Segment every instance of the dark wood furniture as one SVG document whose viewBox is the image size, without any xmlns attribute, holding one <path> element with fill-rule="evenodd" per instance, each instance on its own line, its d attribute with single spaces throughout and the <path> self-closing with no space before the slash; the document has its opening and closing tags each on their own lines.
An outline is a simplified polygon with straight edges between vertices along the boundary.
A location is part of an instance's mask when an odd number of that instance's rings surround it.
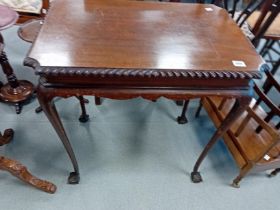
<svg viewBox="0 0 280 210">
<path fill-rule="evenodd" d="M 270 169 L 275 169 L 270 175 L 276 175 L 280 170 L 280 165 L 280 122 L 273 122 L 272 117 L 280 117 L 280 105 L 274 104 L 268 94 L 273 87 L 276 91 L 273 96 L 277 98 L 280 96 L 280 85 L 268 70 L 266 70 L 266 74 L 267 78 L 263 90 L 259 88 L 255 83 L 254 86 L 254 90 L 256 95 L 256 99 L 253 99 L 247 109 L 223 136 L 224 141 L 226 145 L 240 169 L 240 173 L 234 180 L 232 184 L 235 187 L 239 187 L 239 183 L 243 177 L 249 173 L 267 170 Z M 229 100 L 219 97 L 206 97 L 202 99 L 201 104 L 205 109 L 210 117 L 213 121 L 216 127 L 219 127 L 222 121 L 224 120 L 234 103 L 234 99 Z M 268 112 L 264 111 L 263 107 L 264 103 L 269 110 Z"/>
<path fill-rule="evenodd" d="M 27 169 L 27 168 L 17 161 L 9 159 L 3 156 L 0 156 L 0 170 L 8 171 L 9 172 L 14 176 L 31 185 L 39 189 L 49 193 L 55 193 L 56 189 L 55 185 L 47 181 L 42 180 L 32 175 Z M 1 132 L 0 133 L 0 146 L 2 146 L 9 143 L 12 139 L 15 132 L 11 129 L 5 129 L 3 136 Z M 0 43 L 0 53 L 1 53 L 4 47 L 3 43 Z"/>
<path fill-rule="evenodd" d="M 8 83 L 2 86 L 0 92 L 0 100 L 4 101 L 5 102 L 11 103 L 15 106 L 16 110 L 16 112 L 18 115 L 21 111 L 22 104 L 23 104 L 28 100 L 29 100 L 33 93 L 33 84 L 28 81 L 24 80 L 17 80 L 16 76 L 11 66 L 8 61 L 8 59 L 4 50 L 2 50 L 0 56 L 0 64 L 3 70 L 3 71 L 7 78 Z M 1 6 L 0 4 L 0 31 L 7 28 L 11 26 L 16 22 L 18 18 L 18 14 L 14 11 L 8 8 L 9 7 Z M 4 40 L 0 32 L 0 44 L 4 45 Z"/>
<path fill-rule="evenodd" d="M 239 7 L 242 2 L 241 0 L 234 0 L 232 3 L 232 7 L 228 6 L 230 0 L 213 0 L 212 3 L 226 8 L 229 13 L 234 18 L 238 25 L 246 35 L 251 41 L 256 48 L 261 38 L 263 38 L 267 32 L 278 18 L 280 9 L 280 0 L 263 0 L 257 1 L 253 0 L 249 1 L 247 6 L 241 11 L 237 10 L 239 3 Z M 189 102 L 188 100 L 185 102 L 180 116 L 177 117 L 177 122 L 180 124 L 184 124 L 188 122 L 186 115 L 187 110 Z M 250 19 L 251 16 L 255 14 L 260 7 L 262 11 L 253 25 L 249 28 L 246 21 Z M 271 71 L 275 73 L 278 68 L 280 64 L 280 58 Z M 205 1 L 201 1 L 202 3 Z"/>
<path fill-rule="evenodd" d="M 236 103 L 229 114 L 217 130 L 200 156 L 192 173 L 192 181 L 197 182 L 203 181 L 197 169 L 209 150 L 246 108 L 250 101 L 252 90 L 251 81 L 260 77 L 259 71 L 267 67 L 261 58 L 233 20 L 228 15 L 226 11 L 213 5 L 147 2 L 137 1 L 77 0 L 75 1 L 54 1 L 43 26 L 28 56 L 25 60 L 25 65 L 32 67 L 40 78 L 37 90 L 38 99 L 43 110 L 59 136 L 73 164 L 74 172 L 70 173 L 68 182 L 72 184 L 79 182 L 79 168 L 74 152 L 58 114 L 53 99 L 57 97 L 67 97 L 87 95 L 115 99 L 128 99 L 138 97 L 153 100 L 163 97 L 176 100 L 182 100 L 207 96 L 221 96 L 237 98 Z M 77 9 L 79 13 L 71 13 Z M 65 19 L 64 14 L 69 14 Z M 212 8 L 210 12 L 207 8 Z"/>
<path fill-rule="evenodd" d="M 21 39 L 28 42 L 33 43 L 35 40 L 40 30 L 50 5 L 50 1 L 48 0 L 42 0 L 42 8 L 41 8 L 39 13 L 21 12 L 19 10 L 19 17 L 17 21 L 18 24 L 21 24 L 18 30 L 18 34 Z M 79 116 L 79 121 L 82 122 L 87 122 L 89 118 L 89 116 L 86 112 L 85 103 L 89 103 L 89 101 L 81 96 L 77 97 L 80 103 L 82 112 L 80 118 Z M 38 113 L 42 111 L 42 109 L 43 108 L 39 107 L 35 109 L 35 112 Z M 100 99 L 96 99 L 96 104 L 100 103 Z"/>
<path fill-rule="evenodd" d="M 271 62 L 272 66 L 272 71 L 271 69 L 272 74 L 275 74 L 276 72 L 280 67 L 280 49 L 279 51 L 280 45 L 280 12 L 278 12 L 278 15 L 274 21 L 268 29 L 263 36 L 263 37 L 266 41 L 260 53 L 262 56 L 267 58 L 266 60 L 267 62 Z M 270 7 L 266 6 L 267 7 L 264 7 L 259 11 L 254 12 L 248 19 L 247 23 L 251 26 L 255 24 L 259 24 L 259 20 L 262 15 L 262 14 L 266 14 L 270 12 Z M 279 4 L 279 0 L 267 0 L 267 2 L 272 2 L 275 4 Z M 278 59 L 272 58 L 276 56 L 274 56 L 270 55 L 272 54 L 278 54 Z"/>
<path fill-rule="evenodd" d="M 19 162 L 15 160 L 9 159 L 3 156 L 0 156 L 0 170 L 6 171 L 26 183 L 38 189 L 52 194 L 56 192 L 57 187 L 52 183 L 48 181 L 42 180 L 36 177 L 30 173 L 26 167 Z"/>
</svg>

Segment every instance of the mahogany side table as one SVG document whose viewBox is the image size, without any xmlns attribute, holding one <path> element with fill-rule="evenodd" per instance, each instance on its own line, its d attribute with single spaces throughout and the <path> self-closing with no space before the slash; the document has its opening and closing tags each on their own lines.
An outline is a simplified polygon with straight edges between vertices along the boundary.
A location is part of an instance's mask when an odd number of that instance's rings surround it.
<svg viewBox="0 0 280 210">
<path fill-rule="evenodd" d="M 261 78 L 260 71 L 265 70 L 267 66 L 237 25 L 229 16 L 226 11 L 213 5 L 148 2 L 139 1 L 77 0 L 75 1 L 54 1 L 46 19 L 28 56 L 25 60 L 25 65 L 32 67 L 39 76 L 39 83 L 37 89 L 37 97 L 44 112 L 53 126 L 65 148 L 73 165 L 74 171 L 69 174 L 68 181 L 71 185 L 79 183 L 80 177 L 78 163 L 72 147 L 54 102 L 54 98 L 59 97 L 67 98 L 76 96 L 91 95 L 98 97 L 116 99 L 129 99 L 139 97 L 151 100 L 156 100 L 160 97 L 176 100 L 183 100 L 208 96 L 220 96 L 237 99 L 230 112 L 204 148 L 197 161 L 191 174 L 192 182 L 201 182 L 202 178 L 198 168 L 210 150 L 245 110 L 251 101 L 252 91 L 252 80 Z M 79 15 L 73 15 L 73 10 L 79 10 Z M 66 18 L 64 14 L 72 14 Z"/>
<path fill-rule="evenodd" d="M 34 89 L 34 88 L 33 84 L 28 81 L 24 80 L 17 80 L 17 78 L 10 64 L 9 65 L 8 59 L 5 52 L 4 53 L 3 49 L 0 55 L 0 64 L 7 79 L 8 83 L 4 85 L 0 84 L 1 89 L 0 92 L 0 100 L 6 102 L 14 104 L 16 111 L 17 115 L 21 112 L 21 108 L 24 102 L 26 102 L 32 96 Z M 0 31 L 5 29 L 11 26 L 16 22 L 18 18 L 18 14 L 13 10 L 7 7 L 3 6 L 0 5 Z M 4 41 L 3 37 L 0 32 L 0 44 L 4 45 Z"/>
</svg>

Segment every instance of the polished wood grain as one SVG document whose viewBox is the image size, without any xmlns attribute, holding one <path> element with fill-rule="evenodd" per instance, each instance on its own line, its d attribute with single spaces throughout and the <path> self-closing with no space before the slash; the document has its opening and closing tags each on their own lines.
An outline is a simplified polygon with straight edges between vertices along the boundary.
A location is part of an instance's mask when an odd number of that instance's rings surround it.
<svg viewBox="0 0 280 210">
<path fill-rule="evenodd" d="M 251 87 L 251 80 L 260 78 L 260 71 L 267 68 L 262 59 L 256 52 L 254 47 L 224 10 L 212 5 L 150 2 L 137 1 L 81 0 L 74 1 L 66 0 L 64 1 L 54 1 L 42 28 L 28 56 L 25 60 L 25 65 L 32 67 L 40 77 L 37 92 L 39 102 L 43 110 L 59 136 L 72 162 L 74 170 L 68 178 L 68 183 L 75 184 L 79 182 L 79 169 L 75 154 L 59 116 L 53 98 L 58 97 L 66 98 L 74 96 L 78 97 L 86 95 L 116 99 L 129 99 L 137 97 L 153 100 L 164 97 L 176 100 L 182 100 L 207 96 L 214 96 L 237 97 L 237 102 L 231 112 L 214 134 L 208 146 L 199 157 L 192 175 L 192 181 L 197 182 L 202 181 L 198 168 L 210 149 L 215 143 L 246 108 L 250 101 Z M 233 65 L 233 60 L 245 62 L 244 68 Z M 207 7 L 213 8 L 211 12 L 205 11 Z"/>
<path fill-rule="evenodd" d="M 0 5 L 0 12 L 1 16 L 0 23 L 0 30 L 3 30 L 10 27 L 15 23 L 16 23 L 16 22 L 18 18 L 18 14 L 14 11 L 10 9 L 7 9 L 7 7 Z"/>
<path fill-rule="evenodd" d="M 93 0 L 87 1 L 78 0 L 70 3 L 62 1 L 55 1 L 49 11 L 49 15 L 29 56 L 37 60 L 41 66 L 100 68 L 126 68 L 149 69 L 171 69 L 216 71 L 231 70 L 252 72 L 259 68 L 263 62 L 254 49 L 231 18 L 228 18 L 227 11 L 212 5 L 163 3 L 122 1 L 106 1 L 102 2 Z M 239 68 L 232 65 L 232 60 L 243 60 L 246 64 L 247 68 Z M 206 12 L 205 7 L 211 7 L 214 12 Z M 65 16 L 75 10 L 80 11 L 74 14 Z M 217 34 L 224 34 L 218 37 Z"/>
</svg>

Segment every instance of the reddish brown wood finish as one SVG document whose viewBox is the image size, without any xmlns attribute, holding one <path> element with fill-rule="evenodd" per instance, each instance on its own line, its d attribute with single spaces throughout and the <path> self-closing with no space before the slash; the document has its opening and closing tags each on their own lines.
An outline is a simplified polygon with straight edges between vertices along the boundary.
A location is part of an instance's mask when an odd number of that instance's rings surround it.
<svg viewBox="0 0 280 210">
<path fill-rule="evenodd" d="M 43 23 L 43 20 L 39 20 L 41 19 L 37 20 L 31 20 L 22 25 L 18 30 L 18 33 L 19 37 L 25 41 L 32 43 L 36 38 L 40 30 Z"/>
<path fill-rule="evenodd" d="M 27 169 L 27 168 L 17 161 L 6 158 L 2 156 L 0 156 L 0 170 L 8 171 L 10 173 L 14 176 L 18 178 L 24 182 L 33 186 L 41 190 L 52 194 L 55 193 L 56 189 L 57 189 L 55 185 L 53 183 L 43 180 L 40 179 L 32 175 Z"/>
<path fill-rule="evenodd" d="M 79 169 L 74 153 L 53 102 L 54 97 L 66 97 L 88 95 L 118 99 L 126 99 L 138 97 L 155 100 L 162 96 L 172 99 L 180 100 L 212 95 L 220 95 L 228 97 L 237 97 L 239 100 L 232 112 L 211 139 L 213 145 L 244 109 L 249 102 L 250 88 L 250 81 L 254 78 L 259 78 L 259 70 L 265 68 L 264 62 L 225 10 L 212 5 L 160 3 L 136 1 L 106 1 L 92 0 L 84 1 L 80 0 L 74 1 L 68 0 L 64 1 L 54 1 L 43 26 L 24 64 L 34 68 L 36 74 L 40 75 L 39 85 L 37 90 L 39 102 L 63 143 L 73 164 L 75 172 L 70 173 L 69 183 L 79 183 Z M 233 65 L 232 60 L 242 60 L 247 67 L 237 67 Z M 199 165 L 206 155 L 211 146 L 208 147 L 199 160 L 194 174 L 199 175 L 197 171 Z M 211 7 L 214 11 L 206 12 L 205 7 Z M 73 14 L 74 10 L 79 12 Z"/>
<path fill-rule="evenodd" d="M 265 71 L 266 75 L 266 80 L 263 88 L 260 88 L 254 83 L 254 89 L 257 100 L 253 99 L 247 109 L 223 136 L 225 142 L 240 169 L 240 173 L 233 182 L 233 186 L 238 187 L 241 179 L 248 173 L 254 171 L 258 171 L 278 168 L 272 172 L 270 176 L 275 175 L 280 172 L 280 136 L 279 127 L 280 123 L 271 122 L 273 117 L 280 117 L 280 111 L 279 104 L 274 104 L 268 93 L 273 89 L 275 90 L 273 97 L 277 97 L 280 93 L 280 85 L 269 71 Z M 202 98 L 200 103 L 206 110 L 209 116 L 218 128 L 229 112 L 234 103 L 234 99 L 230 100 L 219 97 L 205 97 L 207 98 Z M 265 105 L 267 112 L 265 112 L 261 106 Z"/>
<path fill-rule="evenodd" d="M 0 170 L 8 171 L 9 172 L 14 176 L 18 178 L 24 182 L 33 186 L 43 191 L 50 193 L 55 193 L 56 189 L 56 186 L 50 182 L 43 180 L 40 179 L 32 175 L 27 169 L 27 168 L 17 161 L 15 160 L 9 159 L 3 156 L 0 156 Z M 7 144 L 12 140 L 14 132 L 12 129 L 5 129 L 3 136 L 0 131 L 0 146 Z"/>
<path fill-rule="evenodd" d="M 17 115 L 21 112 L 21 108 L 22 104 L 28 100 L 31 96 L 33 92 L 33 84 L 25 80 L 17 80 L 16 76 L 9 62 L 5 52 L 4 53 L 3 48 L 0 52 L 0 64 L 4 73 L 7 77 L 8 83 L 4 85 L 1 85 L 0 96 L 0 100 L 6 102 L 11 103 L 15 106 Z M 17 20 L 18 16 L 16 12 L 7 7 L 1 6 L 0 7 L 0 19 L 4 19 L 0 22 L 2 22 L 1 26 L 0 31 L 7 28 L 8 27 L 12 26 Z M 4 40 L 0 32 L 0 45 L 4 46 Z"/>
<path fill-rule="evenodd" d="M 240 169 L 240 173 L 233 182 L 233 187 L 239 187 L 239 183 L 244 176 L 251 172 L 263 171 L 276 168 L 280 166 L 280 149 L 279 145 L 280 137 L 280 133 L 273 127 L 276 125 L 266 123 L 263 119 L 265 118 L 266 114 L 260 106 L 254 106 L 256 101 L 252 101 L 251 105 L 232 126 L 230 130 L 223 136 L 224 141 L 234 158 L 237 164 Z M 209 116 L 218 128 L 230 109 L 229 109 L 233 104 L 234 100 L 227 100 L 221 110 L 217 109 L 222 99 L 213 97 L 209 98 L 207 97 L 202 99 L 202 103 Z M 264 129 L 261 133 L 257 133 L 256 130 L 260 124 Z"/>
<path fill-rule="evenodd" d="M 9 143 L 12 139 L 14 132 L 12 129 L 6 129 L 4 132 L 3 136 L 1 132 L 0 133 L 0 146 L 2 146 Z"/>
<path fill-rule="evenodd" d="M 26 81 L 17 81 L 12 69 L 8 62 L 7 58 L 4 52 L 3 53 L 4 45 L 3 39 L 0 33 L 0 63 L 2 67 L 5 74 L 7 75 L 9 83 L 3 86 L 1 82 L 0 86 L 1 90 L 0 94 L 0 98 L 9 102 L 19 103 L 23 101 L 28 98 L 33 91 L 33 85 Z M 21 164 L 17 161 L 5 158 L 4 156 L 0 156 L 0 170 L 8 171 L 9 172 L 16 177 L 29 184 L 39 189 L 49 193 L 54 193 L 56 190 L 56 186 L 48 181 L 41 180 L 34 176 L 28 171 L 26 167 Z M 1 30 L 10 26 L 15 22 L 17 18 L 17 14 L 11 10 L 6 7 L 0 6 L 1 13 L 0 14 L 0 19 L 2 18 L 1 15 L 6 15 L 3 19 L 6 19 L 6 23 L 1 25 L 0 31 Z M 5 129 L 3 136 L 0 131 L 0 146 L 2 146 L 9 143 L 12 139 L 14 132 L 12 129 Z M 10 19 L 7 15 L 9 13 Z M 4 21 L 1 22 L 4 23 Z"/>
</svg>

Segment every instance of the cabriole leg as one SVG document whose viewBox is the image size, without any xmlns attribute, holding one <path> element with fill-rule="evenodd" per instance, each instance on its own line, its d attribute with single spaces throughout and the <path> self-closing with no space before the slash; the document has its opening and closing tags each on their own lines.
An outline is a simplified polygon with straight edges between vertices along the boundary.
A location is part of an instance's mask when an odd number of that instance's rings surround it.
<svg viewBox="0 0 280 210">
<path fill-rule="evenodd" d="M 77 161 L 73 150 L 69 140 L 67 136 L 61 121 L 58 114 L 54 103 L 53 102 L 53 96 L 48 95 L 47 91 L 44 87 L 40 86 L 38 88 L 37 96 L 41 107 L 58 135 L 64 146 L 71 160 L 74 170 L 74 172 L 71 172 L 68 179 L 68 183 L 71 184 L 78 184 L 80 179 L 79 174 L 79 170 Z"/>
<path fill-rule="evenodd" d="M 202 177 L 198 171 L 200 165 L 210 150 L 218 140 L 220 138 L 224 135 L 224 134 L 230 127 L 235 120 L 239 118 L 239 117 L 245 110 L 249 104 L 250 102 L 250 98 L 248 97 L 243 97 L 241 98 L 236 100 L 235 103 L 230 112 L 217 130 L 212 137 L 200 155 L 194 166 L 193 171 L 191 174 L 191 178 L 194 183 L 198 183 L 202 181 Z"/>
</svg>

